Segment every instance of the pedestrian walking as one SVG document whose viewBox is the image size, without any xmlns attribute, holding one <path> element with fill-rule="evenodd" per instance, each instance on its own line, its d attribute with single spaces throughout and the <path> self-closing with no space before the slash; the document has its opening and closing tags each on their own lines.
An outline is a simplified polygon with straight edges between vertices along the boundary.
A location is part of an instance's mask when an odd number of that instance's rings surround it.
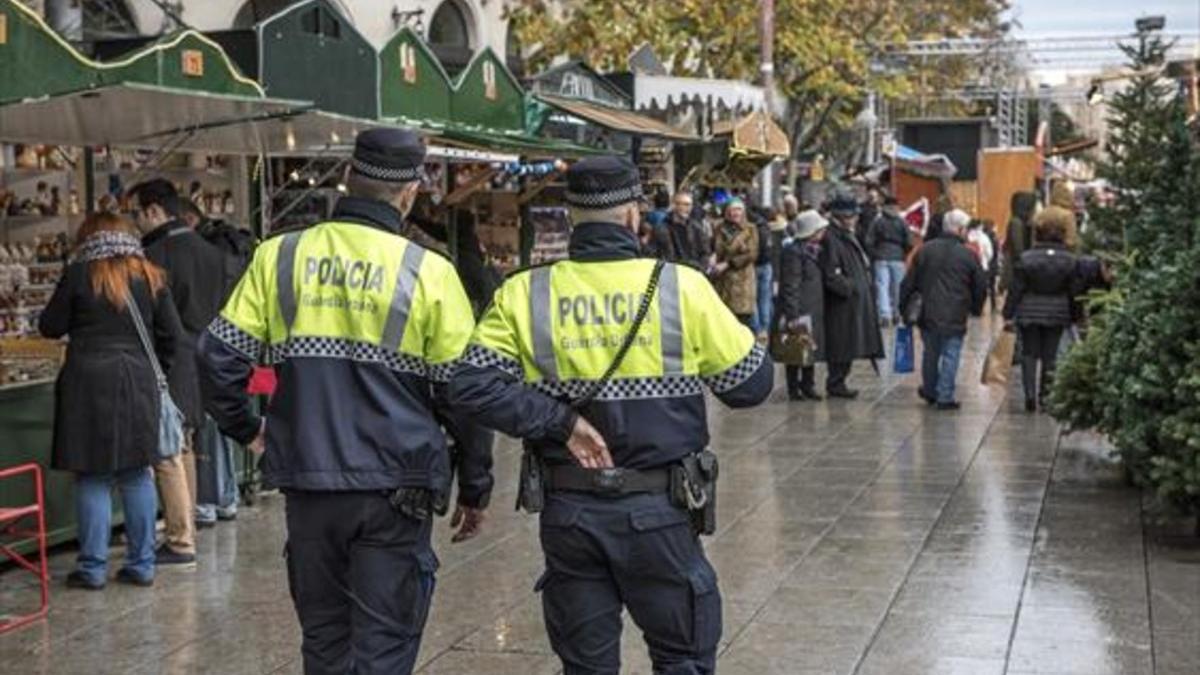
<svg viewBox="0 0 1200 675">
<path fill-rule="evenodd" d="M 695 210 L 692 194 L 681 190 L 675 194 L 672 203 L 672 209 L 667 216 L 666 225 L 675 255 L 674 262 L 682 262 L 702 270 L 706 267 L 711 251 L 711 242 L 701 211 Z"/>
<path fill-rule="evenodd" d="M 1026 191 L 1014 193 L 1010 201 L 1010 210 L 1011 214 L 1004 243 L 1004 258 L 1001 271 L 1000 292 L 1007 293 L 1011 285 L 1014 267 L 1024 251 L 1032 247 L 1034 240 L 1033 220 L 1038 208 L 1038 201 L 1036 193 Z"/>
<path fill-rule="evenodd" d="M 854 359 L 883 359 L 884 353 L 882 337 L 879 327 L 869 258 L 853 232 L 857 219 L 858 204 L 850 194 L 837 194 L 831 204 L 832 222 L 821 248 L 820 264 L 822 269 L 825 294 L 824 308 L 825 330 L 823 350 L 828 367 L 826 393 L 832 398 L 857 398 L 858 392 L 848 387 L 847 381 Z"/>
<path fill-rule="evenodd" d="M 566 178 L 573 225 L 568 260 L 510 275 L 478 326 L 462 366 L 451 383 L 452 402 L 486 424 L 525 441 L 520 502 L 528 511 L 541 513 L 541 541 L 547 570 L 538 582 L 550 643 L 567 673 L 620 673 L 622 612 L 627 609 L 644 634 L 655 673 L 713 673 L 721 629 L 721 600 L 715 573 L 697 536 L 715 529 L 716 456 L 708 452 L 703 385 L 729 406 L 746 407 L 764 401 L 772 388 L 773 365 L 753 336 L 726 308 L 703 275 L 689 266 L 638 259 L 636 201 L 641 192 L 637 168 L 625 158 L 585 158 L 571 167 Z"/>
<path fill-rule="evenodd" d="M 782 248 L 777 331 L 787 331 L 800 336 L 806 334 L 811 340 L 811 353 L 803 363 L 784 363 L 789 400 L 823 400 L 815 386 L 815 363 L 823 359 L 825 329 L 824 316 L 824 289 L 822 272 L 819 262 L 822 242 L 826 235 L 829 222 L 813 209 L 798 214 L 793 223 L 795 233 Z"/>
<path fill-rule="evenodd" d="M 922 385 L 919 391 L 920 397 L 940 410 L 957 410 L 960 406 L 955 396 L 956 378 L 969 316 L 980 314 L 986 300 L 987 278 L 976 256 L 966 245 L 967 229 L 970 219 L 968 213 L 955 209 L 944 216 L 942 236 L 924 245 L 916 254 L 912 268 L 903 281 L 901 293 L 902 307 L 912 301 L 914 294 L 920 294 L 922 308 L 918 322 L 924 346 L 922 365 Z"/>
<path fill-rule="evenodd" d="M 74 255 L 39 319 L 39 332 L 47 338 L 69 337 L 64 365 L 56 383 L 52 467 L 76 474 L 75 500 L 79 545 L 76 567 L 66 578 L 69 587 L 97 590 L 106 585 L 111 529 L 112 489 L 119 488 L 126 535 L 125 562 L 116 575 L 116 581 L 139 586 L 151 586 L 155 575 L 155 524 L 157 504 L 151 467 L 158 455 L 159 391 L 155 372 L 130 313 L 137 310 L 152 339 L 155 357 L 168 374 L 172 369 L 182 328 L 163 270 L 147 260 L 133 223 L 111 212 L 89 215 L 80 228 Z"/>
<path fill-rule="evenodd" d="M 420 183 L 426 148 L 416 132 L 379 128 L 358 134 L 346 182 L 349 195 L 339 200 L 330 221 L 283 233 L 261 244 L 246 274 L 200 344 L 205 371 L 217 387 L 212 410 L 224 434 L 266 452 L 260 464 L 264 481 L 285 494 L 289 586 L 303 633 L 302 654 L 308 675 L 356 673 L 404 674 L 412 672 L 430 603 L 438 561 L 430 545 L 433 516 L 448 508 L 451 462 L 437 412 L 445 409 L 445 385 L 474 328 L 471 304 L 450 261 L 400 236 Z M 266 351 L 277 365 L 280 382 L 265 419 L 256 414 L 244 389 L 259 354 Z M 484 514 L 482 504 L 465 504 L 459 496 L 459 535 L 477 530 Z"/>
<path fill-rule="evenodd" d="M 1014 267 L 1012 279 L 1003 314 L 1005 320 L 1017 328 L 1021 346 L 1020 358 L 1026 411 L 1035 412 L 1044 403 L 1052 381 L 1062 335 L 1072 322 L 1074 298 L 1082 291 L 1083 282 L 1077 258 L 1068 248 L 1064 240 L 1072 223 L 1064 209 L 1046 209 L 1035 217 L 1036 242 L 1032 248 L 1024 252 Z"/>
<path fill-rule="evenodd" d="M 744 203 L 735 197 L 724 206 L 725 217 L 714 233 L 714 261 L 710 274 L 719 296 L 736 316 L 749 327 L 753 328 L 752 323 L 757 304 L 755 263 L 759 254 L 758 230 L 748 219 Z"/>
<path fill-rule="evenodd" d="M 168 285 L 184 330 L 177 344 L 175 362 L 170 374 L 170 394 L 185 417 L 184 442 L 180 454 L 155 465 L 166 525 L 166 539 L 157 552 L 157 564 L 190 567 L 196 565 L 194 521 L 197 501 L 196 432 L 204 424 L 207 396 L 201 385 L 196 358 L 197 340 L 218 312 L 226 294 L 226 262 L 222 253 L 206 242 L 181 219 L 182 201 L 172 183 L 160 177 L 135 186 L 130 191 L 138 206 L 138 227 L 142 231 L 146 257 L 166 271 Z"/>
<path fill-rule="evenodd" d="M 774 299 L 775 270 L 778 265 L 778 249 L 786 223 L 779 218 L 777 213 L 769 213 L 767 217 L 756 223 L 758 250 L 755 260 L 755 308 L 752 323 L 752 329 L 760 342 L 765 343 L 771 326 L 771 317 Z"/>
<path fill-rule="evenodd" d="M 883 199 L 882 210 L 867 230 L 865 248 L 872 260 L 876 287 L 880 326 L 887 327 L 899 322 L 899 292 L 901 281 L 905 274 L 905 260 L 913 245 L 911 232 L 907 223 L 899 213 L 897 200 L 892 195 Z"/>
</svg>

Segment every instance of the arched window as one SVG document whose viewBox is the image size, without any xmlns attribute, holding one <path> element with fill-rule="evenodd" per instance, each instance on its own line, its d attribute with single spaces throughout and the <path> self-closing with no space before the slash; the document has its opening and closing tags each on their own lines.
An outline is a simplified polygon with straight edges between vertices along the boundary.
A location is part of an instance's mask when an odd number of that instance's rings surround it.
<svg viewBox="0 0 1200 675">
<path fill-rule="evenodd" d="M 456 0 L 446 0 L 435 11 L 429 25 L 428 40 L 430 46 L 448 72 L 453 75 L 465 68 L 469 62 L 474 48 L 469 10 Z"/>
<path fill-rule="evenodd" d="M 234 19 L 233 28 L 249 28 L 291 6 L 305 0 L 246 0 L 238 11 Z M 351 16 L 343 2 L 339 0 L 331 3 L 343 16 L 339 17 L 329 17 L 325 23 L 334 22 L 340 19 L 350 20 Z M 340 31 L 340 26 L 335 30 Z"/>
</svg>

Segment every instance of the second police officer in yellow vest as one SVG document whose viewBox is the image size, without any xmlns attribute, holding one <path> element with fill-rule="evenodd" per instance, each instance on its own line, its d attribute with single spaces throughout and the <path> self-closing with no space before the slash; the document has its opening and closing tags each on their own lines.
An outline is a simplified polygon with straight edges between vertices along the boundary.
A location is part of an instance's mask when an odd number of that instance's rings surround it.
<svg viewBox="0 0 1200 675">
<path fill-rule="evenodd" d="M 372 130 L 358 136 L 347 181 L 350 195 L 340 200 L 330 221 L 269 239 L 258 248 L 251 265 L 201 344 L 202 363 L 216 393 L 211 411 L 226 435 L 246 444 L 262 444 L 264 424 L 244 391 L 253 366 L 263 354 L 277 367 L 279 384 L 266 415 L 263 482 L 283 490 L 286 500 L 289 585 L 303 632 L 304 671 L 310 675 L 357 673 L 404 674 L 412 671 L 431 598 L 437 561 L 430 545 L 432 518 L 449 491 L 451 467 L 443 429 L 454 420 L 445 402 L 445 385 L 473 330 L 472 308 L 451 262 L 398 235 L 418 189 L 426 151 L 420 138 L 407 130 Z M 476 483 L 460 481 L 459 509 L 466 514 L 463 532 L 476 530 L 490 490 L 489 457 L 466 456 Z M 467 443 L 476 455 L 490 451 L 485 444 Z"/>
<path fill-rule="evenodd" d="M 638 202 L 642 194 L 637 168 L 622 158 L 580 160 L 567 173 L 567 189 L 573 224 L 568 260 L 512 274 L 481 319 L 449 391 L 452 402 L 483 424 L 525 440 L 520 502 L 530 511 L 541 511 L 541 538 L 547 571 L 539 582 L 549 639 L 567 674 L 618 673 L 623 607 L 643 631 L 656 674 L 674 675 L 712 673 L 722 624 L 716 575 L 696 534 L 711 533 L 716 465 L 708 445 L 704 387 L 727 405 L 744 408 L 764 401 L 773 387 L 773 366 L 748 329 L 726 308 L 702 273 L 685 265 L 663 264 L 639 257 Z"/>
</svg>

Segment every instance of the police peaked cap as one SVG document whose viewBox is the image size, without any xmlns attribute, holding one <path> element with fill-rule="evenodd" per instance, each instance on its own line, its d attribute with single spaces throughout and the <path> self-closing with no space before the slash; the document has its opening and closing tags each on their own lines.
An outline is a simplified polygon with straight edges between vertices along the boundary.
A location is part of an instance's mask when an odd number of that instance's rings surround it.
<svg viewBox="0 0 1200 675">
<path fill-rule="evenodd" d="M 605 209 L 640 200 L 643 196 L 640 174 L 636 166 L 626 158 L 605 156 L 582 159 L 571 166 L 566 175 L 567 189 L 564 200 L 571 206 L 587 209 Z"/>
<path fill-rule="evenodd" d="M 411 130 L 392 128 L 377 128 L 362 132 L 357 137 L 351 163 L 352 171 L 371 179 L 389 182 L 406 183 L 420 180 L 423 175 L 423 168 L 426 152 L 425 143 L 419 135 Z"/>
</svg>

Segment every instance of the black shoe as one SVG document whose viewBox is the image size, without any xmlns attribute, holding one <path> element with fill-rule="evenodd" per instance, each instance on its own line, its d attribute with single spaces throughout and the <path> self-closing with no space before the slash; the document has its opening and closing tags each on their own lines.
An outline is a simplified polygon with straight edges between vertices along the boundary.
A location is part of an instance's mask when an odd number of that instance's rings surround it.
<svg viewBox="0 0 1200 675">
<path fill-rule="evenodd" d="M 116 582 L 139 587 L 151 587 L 154 583 L 153 577 L 147 578 L 140 575 L 127 568 L 121 568 L 116 575 Z"/>
<path fill-rule="evenodd" d="M 815 401 L 820 401 L 824 400 L 823 396 L 822 396 L 813 389 L 802 389 L 800 393 L 801 393 L 804 398 L 809 399 Z"/>
<path fill-rule="evenodd" d="M 72 588 L 93 591 L 98 591 L 104 589 L 106 584 L 103 582 L 96 582 L 91 579 L 81 571 L 76 570 L 69 573 L 66 579 L 66 584 L 68 588 Z"/>
<path fill-rule="evenodd" d="M 216 520 L 195 520 L 195 526 L 197 530 L 204 529 L 210 529 L 216 526 Z"/>
<path fill-rule="evenodd" d="M 218 508 L 217 515 L 217 520 L 220 522 L 231 522 L 237 520 L 237 512 L 228 513 L 224 513 Z"/>
<path fill-rule="evenodd" d="M 851 389 L 847 387 L 842 387 L 835 389 L 827 390 L 827 394 L 832 398 L 847 399 L 856 399 L 859 395 L 859 391 Z"/>
<path fill-rule="evenodd" d="M 156 550 L 155 557 L 155 562 L 156 566 L 196 567 L 196 555 L 181 553 L 172 550 L 165 543 Z"/>
<path fill-rule="evenodd" d="M 961 409 L 961 404 L 956 401 L 951 401 L 949 402 L 940 402 L 936 403 L 936 409 L 940 411 L 953 411 Z"/>
<path fill-rule="evenodd" d="M 922 388 L 918 388 L 918 394 L 921 399 L 926 402 L 926 404 L 931 406 L 937 403 L 936 397 L 930 395 L 925 392 Z"/>
<path fill-rule="evenodd" d="M 788 401 L 802 401 L 806 398 L 804 394 L 797 390 L 795 391 L 788 391 Z"/>
<path fill-rule="evenodd" d="M 1028 397 L 1025 401 L 1025 411 L 1029 413 L 1036 413 L 1038 408 L 1036 400 Z"/>
</svg>

